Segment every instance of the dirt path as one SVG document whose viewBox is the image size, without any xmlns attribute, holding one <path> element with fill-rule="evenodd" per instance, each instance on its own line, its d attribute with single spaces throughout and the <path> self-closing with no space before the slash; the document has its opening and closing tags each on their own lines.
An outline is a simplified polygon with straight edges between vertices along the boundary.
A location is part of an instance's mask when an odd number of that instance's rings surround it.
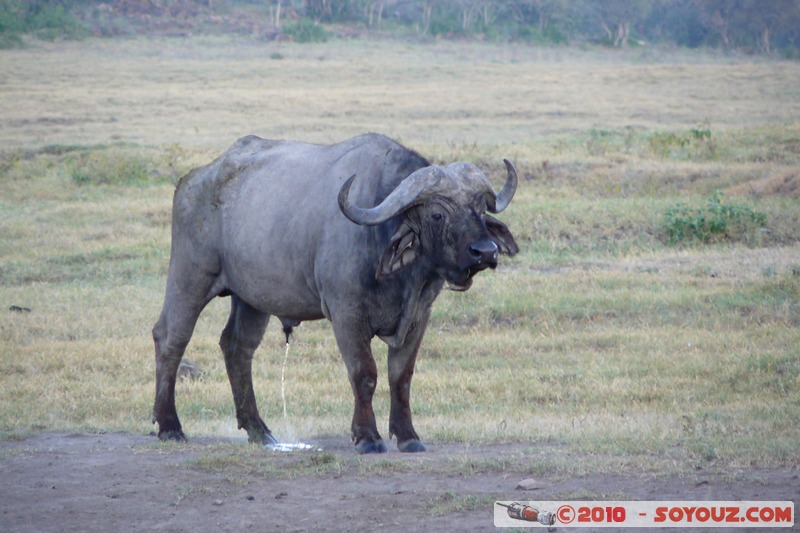
<svg viewBox="0 0 800 533">
<path fill-rule="evenodd" d="M 100 435 L 45 433 L 23 439 L 0 442 L 0 532 L 98 531 L 356 531 L 476 531 L 493 530 L 493 503 L 494 499 L 549 500 L 584 494 L 615 495 L 615 499 L 664 500 L 800 500 L 800 474 L 796 471 L 754 471 L 734 476 L 701 472 L 691 476 L 658 479 L 648 475 L 593 475 L 552 481 L 544 479 L 540 490 L 524 491 L 516 488 L 519 481 L 532 476 L 511 466 L 489 473 L 467 474 L 469 461 L 518 457 L 521 447 L 504 445 L 473 447 L 454 445 L 432 446 L 428 453 L 410 456 L 393 451 L 381 457 L 357 458 L 346 439 L 334 438 L 314 442 L 326 450 L 322 455 L 305 452 L 286 454 L 256 450 L 248 452 L 240 469 L 235 461 L 239 450 L 218 439 L 197 439 L 189 446 L 160 446 L 154 437 L 125 434 Z M 271 469 L 272 475 L 263 472 L 265 463 Z M 260 472 L 253 469 L 253 463 L 262 465 Z M 317 460 L 322 471 L 312 470 Z"/>
</svg>

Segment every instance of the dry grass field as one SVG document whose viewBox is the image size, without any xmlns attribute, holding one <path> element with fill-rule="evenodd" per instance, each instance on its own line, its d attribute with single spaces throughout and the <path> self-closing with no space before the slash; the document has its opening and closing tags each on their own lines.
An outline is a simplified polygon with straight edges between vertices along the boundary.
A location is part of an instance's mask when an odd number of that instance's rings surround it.
<svg viewBox="0 0 800 533">
<path fill-rule="evenodd" d="M 461 144 L 529 146 L 560 134 L 598 130 L 684 130 L 707 120 L 716 131 L 791 122 L 800 116 L 800 93 L 796 63 L 641 50 L 626 55 L 602 50 L 553 49 L 469 43 L 439 43 L 423 46 L 400 42 L 346 41 L 312 45 L 269 44 L 213 38 L 171 41 L 140 39 L 47 44 L 39 43 L 29 49 L 3 52 L 0 146 L 28 148 L 52 144 L 89 145 L 115 142 L 224 148 L 246 131 L 272 138 L 298 138 L 327 143 L 369 130 L 380 131 L 414 146 L 443 146 Z"/>
<path fill-rule="evenodd" d="M 406 502 L 418 527 L 449 530 L 442 517 L 450 507 L 462 511 L 462 528 L 490 526 L 493 499 L 526 498 L 499 480 L 535 476 L 554 482 L 546 497 L 685 499 L 698 471 L 749 487 L 741 492 L 711 491 L 693 497 L 755 498 L 757 492 L 786 500 L 799 497 L 800 448 L 800 65 L 790 62 L 642 48 L 625 52 L 467 43 L 415 44 L 385 41 L 338 41 L 321 45 L 270 44 L 217 38 L 40 42 L 25 49 L 0 51 L 0 432 L 0 460 L 20 479 L 47 471 L 47 438 L 65 447 L 71 442 L 50 433 L 130 433 L 128 444 L 113 442 L 136 457 L 180 463 L 180 481 L 162 487 L 172 510 L 223 500 L 273 480 L 361 482 L 399 476 L 420 497 Z M 426 458 L 355 459 L 347 445 L 352 395 L 328 323 L 307 323 L 298 329 L 285 367 L 287 419 L 279 391 L 284 352 L 279 325 L 271 324 L 254 363 L 256 393 L 265 419 L 279 438 L 325 443 L 330 452 L 281 459 L 243 445 L 217 340 L 227 316 L 227 300 L 214 301 L 202 316 L 186 356 L 205 370 L 202 378 L 178 384 L 177 407 L 192 443 L 186 450 L 137 437 L 149 434 L 154 375 L 151 329 L 161 308 L 168 256 L 172 185 L 186 170 L 207 162 L 244 134 L 332 143 L 363 131 L 382 131 L 439 162 L 466 160 L 479 164 L 500 184 L 503 156 L 515 161 L 524 180 L 504 218 L 523 249 L 519 255 L 477 278 L 470 292 L 440 295 L 418 362 L 412 400 L 417 430 L 433 450 Z M 1 530 L 25 530 L 26 506 L 0 487 Z M 374 406 L 383 433 L 389 413 L 385 347 L 374 342 L 381 375 Z M 671 230 L 717 217 L 727 225 L 722 232 L 676 238 Z M 647 490 L 618 479 L 674 480 Z M 378 522 L 335 515 L 349 525 L 376 526 Z M 482 490 L 469 479 L 497 480 Z M 101 440 L 68 457 L 104 447 Z"/>
</svg>

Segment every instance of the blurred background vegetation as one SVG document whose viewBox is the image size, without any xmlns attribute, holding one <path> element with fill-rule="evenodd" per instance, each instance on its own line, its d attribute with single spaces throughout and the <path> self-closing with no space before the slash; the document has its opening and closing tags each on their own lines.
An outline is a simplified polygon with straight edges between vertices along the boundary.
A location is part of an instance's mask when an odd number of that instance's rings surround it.
<svg viewBox="0 0 800 533">
<path fill-rule="evenodd" d="M 82 38 L 89 35 L 104 36 L 154 34 L 181 36 L 199 33 L 229 33 L 246 34 L 264 40 L 323 41 L 333 37 L 352 37 L 365 34 L 414 39 L 458 39 L 526 42 L 547 45 L 574 45 L 591 44 L 622 48 L 655 44 L 693 48 L 710 47 L 750 54 L 767 54 L 800 60 L 800 2 L 792 0 L 493 0 L 87 0 L 0 0 L 0 47 L 23 46 L 25 35 L 47 40 Z"/>
</svg>

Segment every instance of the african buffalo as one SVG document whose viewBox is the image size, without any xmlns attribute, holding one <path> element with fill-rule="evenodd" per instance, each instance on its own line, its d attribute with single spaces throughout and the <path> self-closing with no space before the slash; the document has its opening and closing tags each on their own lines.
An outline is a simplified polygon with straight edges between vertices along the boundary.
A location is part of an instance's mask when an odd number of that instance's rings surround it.
<svg viewBox="0 0 800 533">
<path fill-rule="evenodd" d="M 497 195 L 482 171 L 467 162 L 435 167 L 418 154 L 381 135 L 367 134 L 330 146 L 244 137 L 210 165 L 193 170 L 178 183 L 173 201 L 171 254 L 163 310 L 153 330 L 156 359 L 156 391 L 153 422 L 158 422 L 160 439 L 185 440 L 174 399 L 176 372 L 201 310 L 216 296 L 231 296 L 231 313 L 220 341 L 233 394 L 239 427 L 246 430 L 251 442 L 270 444 L 278 443 L 258 413 L 252 385 L 251 362 L 271 315 L 277 316 L 288 330 L 303 320 L 329 319 L 347 369 L 355 401 L 351 432 L 358 453 L 383 452 L 387 449 L 377 429 L 372 403 L 378 373 L 369 342 L 376 335 L 388 344 L 388 375 L 391 393 L 389 428 L 401 452 L 425 451 L 413 427 L 409 401 L 411 380 L 417 353 L 430 316 L 431 305 L 446 282 L 453 290 L 467 290 L 477 272 L 497 265 L 498 253 L 515 254 L 519 249 L 507 226 L 487 214 L 506 209 L 517 188 L 516 168 L 506 160 L 507 180 Z"/>
</svg>

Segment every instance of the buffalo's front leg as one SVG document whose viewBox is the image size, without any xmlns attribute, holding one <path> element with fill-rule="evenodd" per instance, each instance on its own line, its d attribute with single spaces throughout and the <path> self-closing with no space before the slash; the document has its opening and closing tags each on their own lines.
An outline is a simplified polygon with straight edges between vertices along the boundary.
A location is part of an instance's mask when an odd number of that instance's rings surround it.
<svg viewBox="0 0 800 533">
<path fill-rule="evenodd" d="M 256 310 L 233 294 L 230 317 L 220 339 L 220 345 L 224 355 L 227 372 L 231 386 L 235 405 L 238 427 L 247 431 L 250 442 L 261 444 L 278 444 L 271 432 L 259 415 L 252 383 L 252 361 L 254 353 L 263 336 L 269 320 L 269 315 Z"/>
<path fill-rule="evenodd" d="M 419 438 L 413 426 L 410 405 L 410 389 L 416 358 L 427 323 L 428 313 L 409 331 L 404 345 L 398 348 L 390 347 L 388 354 L 388 374 L 391 398 L 391 405 L 389 427 L 390 435 L 396 435 L 398 449 L 402 452 L 421 452 L 427 450 Z"/>
<path fill-rule="evenodd" d="M 359 327 L 357 323 L 350 323 L 334 322 L 334 328 L 335 336 L 346 365 L 349 379 L 354 396 L 354 413 L 351 426 L 351 436 L 358 452 L 362 453 L 386 453 L 387 448 L 377 429 L 375 417 L 372 405 L 372 400 L 377 382 L 377 368 L 371 350 L 369 336 L 365 335 L 366 327 Z"/>
</svg>

